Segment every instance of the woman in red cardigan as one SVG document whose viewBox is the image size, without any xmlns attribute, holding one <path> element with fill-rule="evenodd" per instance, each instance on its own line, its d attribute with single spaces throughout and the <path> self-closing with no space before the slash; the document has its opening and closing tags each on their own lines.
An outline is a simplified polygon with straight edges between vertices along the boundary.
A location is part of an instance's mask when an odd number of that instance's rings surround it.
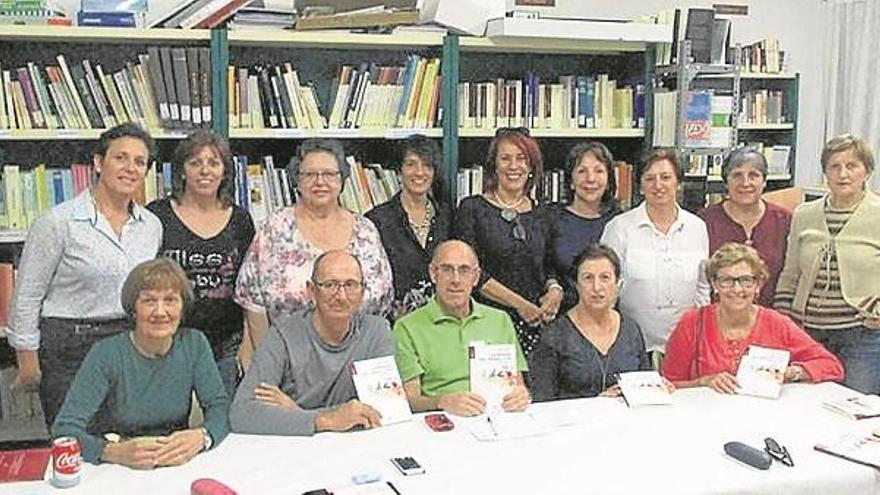
<svg viewBox="0 0 880 495">
<path fill-rule="evenodd" d="M 708 275 L 714 289 L 718 295 L 718 302 L 685 313 L 678 323 L 668 342 L 662 370 L 664 376 L 679 388 L 707 386 L 721 393 L 736 393 L 738 386 L 735 376 L 742 357 L 751 345 L 791 351 L 790 363 L 784 374 L 785 382 L 806 381 L 810 382 L 841 381 L 844 375 L 842 364 L 836 357 L 813 339 L 786 316 L 771 309 L 757 305 L 755 301 L 768 275 L 767 269 L 759 254 L 753 248 L 737 243 L 725 243 L 713 254 L 709 262 Z"/>
</svg>

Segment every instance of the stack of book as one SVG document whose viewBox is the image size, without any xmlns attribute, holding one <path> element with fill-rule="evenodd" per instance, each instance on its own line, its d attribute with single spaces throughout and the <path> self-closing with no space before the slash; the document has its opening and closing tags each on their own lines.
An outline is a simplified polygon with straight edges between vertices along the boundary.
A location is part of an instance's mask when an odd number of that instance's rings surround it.
<svg viewBox="0 0 880 495">
<path fill-rule="evenodd" d="M 236 204 L 250 212 L 255 224 L 259 227 L 269 214 L 282 208 L 294 204 L 296 200 L 292 182 L 287 167 L 276 167 L 273 156 L 263 156 L 258 163 L 251 163 L 246 155 L 235 155 L 233 160 L 236 171 L 236 179 L 235 198 Z M 340 199 L 341 204 L 352 212 L 362 214 L 374 207 L 389 200 L 400 188 L 396 174 L 378 164 L 364 164 L 358 161 L 351 155 L 346 158 L 351 168 L 351 174 L 346 180 Z"/>
<path fill-rule="evenodd" d="M 392 170 L 383 168 L 380 164 L 364 164 L 355 160 L 350 155 L 347 159 L 351 167 L 351 175 L 346 181 L 340 200 L 343 206 L 353 212 L 362 214 L 387 201 L 398 192 L 400 188 L 397 176 Z"/>
<path fill-rule="evenodd" d="M 766 73 L 780 73 L 785 71 L 787 61 L 785 57 L 785 53 L 780 47 L 778 39 L 770 37 L 755 42 L 742 47 L 739 64 L 743 72 Z"/>
<path fill-rule="evenodd" d="M 459 128 L 474 128 L 518 127 L 563 129 L 570 128 L 643 128 L 645 124 L 644 117 L 644 85 L 618 87 L 617 81 L 609 78 L 608 74 L 599 74 L 594 77 L 567 75 L 558 77 L 558 82 L 542 82 L 536 74 L 529 74 L 526 78 L 508 80 L 502 79 L 486 82 L 464 82 L 459 84 Z"/>
<path fill-rule="evenodd" d="M 690 148 L 730 148 L 733 129 L 731 125 L 733 98 L 728 95 L 719 95 L 710 90 L 689 91 L 686 108 L 684 124 L 684 146 Z M 654 146 L 674 146 L 676 133 L 676 111 L 678 92 L 660 89 L 654 94 Z"/>
<path fill-rule="evenodd" d="M 147 0 L 81 0 L 81 7 L 77 14 L 77 26 L 114 27 L 141 28 L 145 26 L 146 13 L 148 9 Z"/>
<path fill-rule="evenodd" d="M 333 82 L 328 106 L 322 105 L 313 86 L 302 83 L 293 63 L 270 66 L 240 67 L 229 66 L 229 119 L 233 128 L 289 128 L 293 129 L 356 128 L 430 128 L 438 125 L 440 85 L 440 59 L 410 55 L 404 66 L 381 66 L 377 64 L 343 65 Z"/>
<path fill-rule="evenodd" d="M 292 29 L 296 21 L 297 12 L 295 8 L 283 8 L 280 6 L 265 7 L 262 1 L 258 0 L 248 4 L 244 7 L 238 10 L 227 24 L 227 28 L 232 29 Z"/>
<path fill-rule="evenodd" d="M 784 92 L 781 90 L 773 90 L 764 89 L 756 90 L 744 91 L 741 96 L 741 111 L 739 119 L 741 123 L 762 124 L 780 124 L 785 123 L 786 119 L 783 113 L 784 97 Z"/>
<path fill-rule="evenodd" d="M 50 7 L 46 4 L 46 0 L 0 0 L 0 25 L 6 24 L 25 25 L 60 25 L 69 26 L 72 24 L 70 19 L 66 17 L 63 13 Z"/>
<path fill-rule="evenodd" d="M 179 4 L 170 12 L 160 16 L 151 23 L 150 27 L 210 29 L 220 27 L 233 15 L 252 0 L 186 0 Z"/>
<path fill-rule="evenodd" d="M 124 122 L 134 122 L 148 129 L 175 129 L 211 126 L 211 102 L 210 53 L 208 47 L 149 47 L 147 53 L 138 55 L 136 62 L 127 62 L 117 72 L 111 72 L 99 63 L 94 64 L 88 59 L 70 65 L 63 54 L 56 56 L 57 65 L 40 66 L 34 62 L 15 68 L 0 67 L 2 82 L 0 89 L 0 129 L 97 129 L 108 128 Z"/>
<path fill-rule="evenodd" d="M 94 184 L 94 179 L 90 164 L 73 164 L 68 168 L 47 168 L 45 163 L 26 170 L 16 164 L 5 164 L 2 168 L 2 177 L 0 177 L 0 229 L 27 230 L 39 215 L 56 205 L 73 197 Z"/>
</svg>

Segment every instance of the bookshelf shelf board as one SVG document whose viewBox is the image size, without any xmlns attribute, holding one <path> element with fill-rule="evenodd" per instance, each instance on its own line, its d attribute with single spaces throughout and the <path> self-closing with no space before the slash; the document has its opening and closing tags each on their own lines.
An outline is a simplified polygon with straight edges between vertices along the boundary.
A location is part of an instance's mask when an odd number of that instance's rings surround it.
<svg viewBox="0 0 880 495">
<path fill-rule="evenodd" d="M 415 134 L 420 134 L 430 137 L 438 138 L 442 137 L 442 129 L 438 128 L 424 129 L 400 128 L 394 128 L 384 129 L 230 129 L 230 139 L 298 139 L 317 138 L 356 139 L 375 139 L 379 138 L 392 139 L 400 139 Z"/>
<path fill-rule="evenodd" d="M 424 47 L 441 47 L 443 42 L 443 35 L 438 33 L 427 33 L 381 34 L 337 32 L 307 31 L 282 31 L 278 32 L 266 30 L 233 30 L 228 32 L 228 40 L 231 46 L 253 45 L 257 46 L 276 45 L 294 45 L 298 47 L 338 48 L 357 49 Z"/>
<path fill-rule="evenodd" d="M 642 52 L 646 50 L 646 43 L 638 41 L 580 40 L 576 39 L 511 37 L 481 38 L 461 37 L 459 41 L 461 52 L 530 53 L 563 54 L 614 54 L 624 52 Z"/>
<path fill-rule="evenodd" d="M 639 138 L 644 137 L 644 129 L 637 128 L 629 129 L 607 128 L 565 128 L 561 129 L 530 129 L 530 136 L 538 138 Z M 478 138 L 485 137 L 490 138 L 495 135 L 496 130 L 491 128 L 459 128 L 459 136 L 465 138 Z"/>
<path fill-rule="evenodd" d="M 118 44 L 191 41 L 210 41 L 210 30 L 174 29 L 143 29 L 92 27 L 39 26 L 2 25 L 0 29 L 0 40 L 11 41 L 95 42 L 117 43 Z"/>
<path fill-rule="evenodd" d="M 0 229 L 0 244 L 9 244 L 22 243 L 25 241 L 27 233 L 26 231 L 18 230 L 8 230 Z"/>
<path fill-rule="evenodd" d="M 782 80 L 792 80 L 797 78 L 797 74 L 787 73 L 769 73 L 747 72 L 740 72 L 740 79 L 767 80 L 779 79 Z M 733 74 L 701 74 L 696 77 L 703 78 L 710 78 L 714 79 L 729 78 L 733 78 Z"/>
<path fill-rule="evenodd" d="M 589 43 L 610 42 L 618 44 L 618 51 L 643 50 L 646 43 L 664 42 L 671 38 L 671 26 L 630 22 L 609 22 L 567 19 L 530 19 L 510 17 L 489 20 L 486 31 L 486 36 L 495 40 L 506 40 L 512 38 L 532 44 L 539 43 L 549 40 L 557 40 L 572 44 L 583 42 Z"/>
<path fill-rule="evenodd" d="M 781 131 L 794 129 L 794 123 L 784 123 L 780 124 L 772 123 L 740 123 L 738 127 L 739 130 L 777 130 Z"/>
<path fill-rule="evenodd" d="M 52 140 L 97 140 L 101 134 L 106 129 L 41 129 L 19 130 L 0 129 L 0 141 L 29 141 Z M 182 130 L 178 131 L 150 130 L 150 135 L 155 139 L 181 139 L 187 136 L 187 131 Z"/>
</svg>

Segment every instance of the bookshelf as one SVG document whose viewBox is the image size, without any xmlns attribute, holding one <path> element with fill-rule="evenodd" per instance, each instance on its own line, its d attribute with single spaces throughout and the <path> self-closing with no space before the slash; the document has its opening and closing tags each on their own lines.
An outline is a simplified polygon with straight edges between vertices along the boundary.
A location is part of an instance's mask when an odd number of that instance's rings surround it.
<svg viewBox="0 0 880 495">
<path fill-rule="evenodd" d="M 446 122 L 455 124 L 444 129 L 451 147 L 445 151 L 453 194 L 459 197 L 457 171 L 483 162 L 489 142 L 499 127 L 527 127 L 531 136 L 539 141 L 544 158 L 545 176 L 552 176 L 548 190 L 567 192 L 564 168 L 566 153 L 576 143 L 587 140 L 599 140 L 608 145 L 616 159 L 634 163 L 641 151 L 646 132 L 644 125 L 637 125 L 636 104 L 637 85 L 641 85 L 641 101 L 645 101 L 645 83 L 647 79 L 651 44 L 632 35 L 627 39 L 576 39 L 557 33 L 549 37 L 534 37 L 505 33 L 507 37 L 457 38 L 458 49 L 452 53 L 457 58 L 453 101 L 457 104 L 445 109 Z M 600 80 L 605 81 L 609 104 L 603 121 L 594 99 Z M 591 87 L 589 118 L 585 110 L 587 99 L 578 99 L 578 84 Z M 629 90 L 628 95 L 619 101 L 626 102 L 619 107 L 614 88 Z M 475 181 L 462 179 L 462 187 Z M 566 200 L 563 194 L 550 200 Z"/>
<path fill-rule="evenodd" d="M 690 42 L 685 40 L 679 46 L 680 57 L 678 64 L 655 67 L 652 105 L 658 116 L 650 131 L 658 135 L 651 140 L 654 145 L 674 146 L 682 153 L 685 176 L 682 204 L 688 209 L 697 210 L 721 197 L 724 187 L 720 174 L 724 155 L 733 147 L 744 145 L 755 146 L 764 152 L 769 165 L 766 190 L 773 190 L 791 186 L 793 182 L 797 131 L 797 114 L 799 79 L 798 74 L 743 72 L 738 64 L 718 65 L 691 63 Z M 737 46 L 733 51 L 733 60 L 740 61 L 740 50 Z M 662 87 L 674 87 L 674 93 L 663 92 Z M 705 129 L 695 137 L 695 128 Z M 671 101 L 674 105 L 674 112 L 667 107 Z"/>
<path fill-rule="evenodd" d="M 82 27 L 2 25 L 0 29 L 0 62 L 3 78 L 0 88 L 3 92 L 0 114 L 0 176 L 5 204 L 11 186 L 18 189 L 24 211 L 13 224 L 5 217 L 0 225 L 0 245 L 16 245 L 23 242 L 27 226 L 40 214 L 54 205 L 75 195 L 84 182 L 71 177 L 77 163 L 88 167 L 92 160 L 91 154 L 98 136 L 110 125 L 132 120 L 144 126 L 157 141 L 159 163 L 169 158 L 178 140 L 186 136 L 192 127 L 178 126 L 164 120 L 160 114 L 148 61 L 150 49 L 190 51 L 204 57 L 204 65 L 209 72 L 213 32 L 192 30 L 130 29 Z M 188 75 L 198 77 L 197 57 L 192 57 L 193 65 L 182 64 Z M 199 111 L 213 103 L 210 97 L 198 98 Z M 14 94 L 18 101 L 11 104 L 9 94 Z"/>
</svg>

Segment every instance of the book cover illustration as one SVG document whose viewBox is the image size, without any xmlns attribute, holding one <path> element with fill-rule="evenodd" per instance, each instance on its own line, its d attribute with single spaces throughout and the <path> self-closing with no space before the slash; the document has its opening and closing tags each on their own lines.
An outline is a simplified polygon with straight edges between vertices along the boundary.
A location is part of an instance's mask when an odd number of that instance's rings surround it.
<svg viewBox="0 0 880 495">
<path fill-rule="evenodd" d="M 386 356 L 378 358 L 363 360 L 352 363 L 352 378 L 360 401 L 371 406 L 380 413 L 382 425 L 388 425 L 412 420 L 412 413 L 403 386 L 394 356 Z"/>
</svg>

